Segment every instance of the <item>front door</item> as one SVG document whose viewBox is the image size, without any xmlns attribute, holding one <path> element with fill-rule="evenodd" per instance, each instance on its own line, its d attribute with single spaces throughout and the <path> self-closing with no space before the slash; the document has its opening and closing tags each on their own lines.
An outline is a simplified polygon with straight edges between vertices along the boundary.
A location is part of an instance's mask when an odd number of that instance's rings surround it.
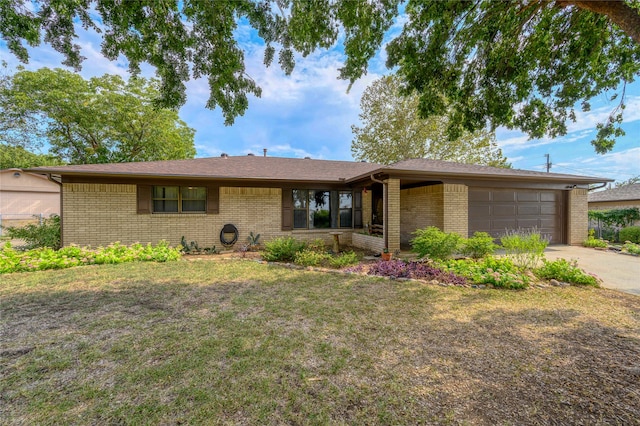
<svg viewBox="0 0 640 426">
<path fill-rule="evenodd" d="M 383 225 L 384 221 L 384 209 L 383 190 L 383 185 L 375 182 L 372 186 L 372 213 L 371 224 L 376 225 Z"/>
</svg>

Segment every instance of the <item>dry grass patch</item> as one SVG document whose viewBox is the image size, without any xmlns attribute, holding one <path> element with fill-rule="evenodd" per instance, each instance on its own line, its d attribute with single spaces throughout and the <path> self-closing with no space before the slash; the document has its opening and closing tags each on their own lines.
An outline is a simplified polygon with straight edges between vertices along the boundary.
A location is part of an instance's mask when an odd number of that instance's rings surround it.
<svg viewBox="0 0 640 426">
<path fill-rule="evenodd" d="M 293 270 L 246 261 L 215 260 L 156 264 L 137 263 L 7 275 L 0 286 L 1 313 L 0 390 L 3 423 L 95 424 L 104 423 L 335 424 L 634 424 L 640 416 L 640 297 L 605 290 L 586 288 L 551 288 L 517 292 L 429 286 L 421 283 Z"/>
</svg>

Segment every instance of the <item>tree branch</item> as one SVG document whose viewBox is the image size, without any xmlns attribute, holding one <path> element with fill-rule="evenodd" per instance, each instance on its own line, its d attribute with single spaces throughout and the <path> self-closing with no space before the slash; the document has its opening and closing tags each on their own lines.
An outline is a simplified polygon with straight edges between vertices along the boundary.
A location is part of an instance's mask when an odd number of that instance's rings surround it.
<svg viewBox="0 0 640 426">
<path fill-rule="evenodd" d="M 640 44 L 640 15 L 637 11 L 621 0 L 607 0 L 603 1 L 585 0 L 557 0 L 556 4 L 561 7 L 573 5 L 581 9 L 587 10 L 597 14 L 606 16 L 610 21 L 614 23 L 638 44 Z"/>
</svg>

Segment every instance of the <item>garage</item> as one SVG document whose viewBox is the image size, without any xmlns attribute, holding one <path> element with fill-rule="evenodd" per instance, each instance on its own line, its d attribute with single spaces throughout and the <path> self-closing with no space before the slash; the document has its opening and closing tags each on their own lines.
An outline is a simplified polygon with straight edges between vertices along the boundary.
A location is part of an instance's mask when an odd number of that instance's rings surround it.
<svg viewBox="0 0 640 426">
<path fill-rule="evenodd" d="M 555 190 L 511 189 L 477 188 L 469 188 L 469 234 L 480 231 L 488 233 L 497 239 L 504 234 L 506 230 L 536 228 L 544 235 L 551 237 L 551 243 L 565 243 L 563 191 Z"/>
</svg>

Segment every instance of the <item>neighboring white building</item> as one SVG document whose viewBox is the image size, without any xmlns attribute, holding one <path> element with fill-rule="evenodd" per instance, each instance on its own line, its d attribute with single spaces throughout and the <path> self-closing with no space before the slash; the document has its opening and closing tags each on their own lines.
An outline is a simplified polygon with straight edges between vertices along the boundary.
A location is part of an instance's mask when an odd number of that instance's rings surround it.
<svg viewBox="0 0 640 426">
<path fill-rule="evenodd" d="M 33 222 L 35 216 L 46 218 L 53 214 L 60 215 L 60 185 L 49 180 L 46 176 L 37 174 L 23 172 L 21 169 L 10 169 L 0 170 L 0 226 L 20 226 L 24 224 Z"/>
</svg>

